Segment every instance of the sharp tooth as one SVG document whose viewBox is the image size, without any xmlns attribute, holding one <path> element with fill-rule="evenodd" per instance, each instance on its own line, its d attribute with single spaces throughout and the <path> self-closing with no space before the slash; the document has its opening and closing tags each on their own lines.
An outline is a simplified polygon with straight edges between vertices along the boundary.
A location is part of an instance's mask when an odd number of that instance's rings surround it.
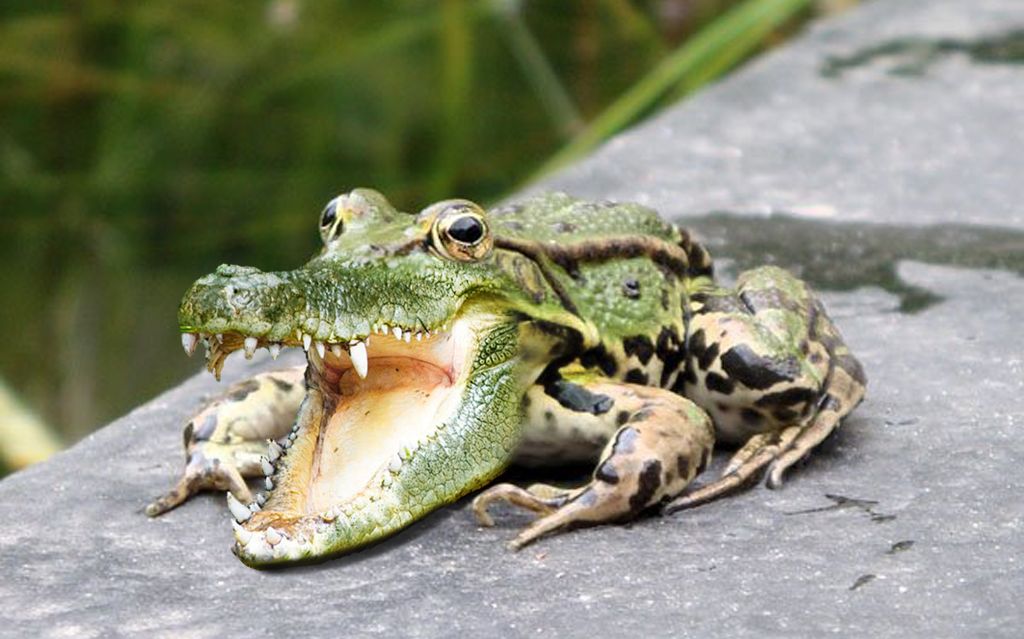
<svg viewBox="0 0 1024 639">
<path fill-rule="evenodd" d="M 267 500 L 267 499 L 264 493 L 258 493 L 256 496 L 256 502 L 261 506 L 265 504 Z"/>
<path fill-rule="evenodd" d="M 361 341 L 356 341 L 351 344 L 349 350 L 354 369 L 361 378 L 366 378 L 368 370 L 368 357 L 365 343 Z"/>
<path fill-rule="evenodd" d="M 312 341 L 311 335 L 307 334 L 303 334 L 302 338 L 303 342 L 303 346 L 304 350 L 308 352 L 310 348 Z"/>
<path fill-rule="evenodd" d="M 251 532 L 247 530 L 238 523 L 236 522 L 232 522 L 232 526 L 234 530 L 236 538 L 243 546 L 248 543 L 252 536 Z"/>
<path fill-rule="evenodd" d="M 410 343 L 411 341 L 411 337 L 412 335 L 410 331 L 405 331 L 403 335 L 403 338 L 406 343 Z"/>
<path fill-rule="evenodd" d="M 188 356 L 191 357 L 195 350 L 198 343 L 198 335 L 191 333 L 183 333 L 181 336 L 181 341 L 183 348 Z"/>
<path fill-rule="evenodd" d="M 248 520 L 252 515 L 251 511 L 237 500 L 231 492 L 227 492 L 227 502 L 230 512 L 238 523 L 241 523 Z"/>
<path fill-rule="evenodd" d="M 316 351 L 321 360 L 324 358 L 326 351 L 325 346 L 323 342 L 317 341 L 315 344 Z"/>
<path fill-rule="evenodd" d="M 281 345 L 277 343 L 272 343 L 268 348 L 272 359 L 276 360 L 280 354 L 281 350 Z"/>
<path fill-rule="evenodd" d="M 340 344 L 332 344 L 331 349 L 332 354 L 339 359 L 341 357 L 343 350 Z"/>
<path fill-rule="evenodd" d="M 260 460 L 261 468 L 265 476 L 271 476 L 274 472 L 274 467 L 270 461 L 265 457 L 261 457 Z"/>
<path fill-rule="evenodd" d="M 281 446 L 274 440 L 269 440 L 268 447 L 268 457 L 269 461 L 273 462 L 277 460 L 280 456 L 283 450 Z"/>
<path fill-rule="evenodd" d="M 415 335 L 417 341 L 422 341 L 423 337 L 423 333 L 421 332 L 417 332 Z"/>
<path fill-rule="evenodd" d="M 246 359 L 251 359 L 253 356 L 258 345 L 258 340 L 254 337 L 247 337 L 244 341 L 244 345 L 245 355 Z"/>
<path fill-rule="evenodd" d="M 265 538 L 268 544 L 272 546 L 276 545 L 281 542 L 282 538 L 281 534 L 273 527 L 268 527 L 265 532 Z"/>
<path fill-rule="evenodd" d="M 403 460 L 397 453 L 389 463 L 388 470 L 394 473 L 396 473 L 400 470 Z"/>
<path fill-rule="evenodd" d="M 266 477 L 265 480 L 265 486 L 268 491 L 272 491 L 274 487 L 273 481 L 270 477 Z"/>
<path fill-rule="evenodd" d="M 217 335 L 216 333 L 216 339 L 218 343 L 223 343 L 223 335 L 222 333 L 218 333 Z"/>
<path fill-rule="evenodd" d="M 396 326 L 392 328 L 392 332 L 393 336 L 397 339 L 401 339 L 402 335 L 402 330 L 401 328 Z"/>
<path fill-rule="evenodd" d="M 257 512 L 261 510 L 261 507 L 258 502 L 254 501 L 248 505 L 249 510 L 253 513 Z"/>
</svg>

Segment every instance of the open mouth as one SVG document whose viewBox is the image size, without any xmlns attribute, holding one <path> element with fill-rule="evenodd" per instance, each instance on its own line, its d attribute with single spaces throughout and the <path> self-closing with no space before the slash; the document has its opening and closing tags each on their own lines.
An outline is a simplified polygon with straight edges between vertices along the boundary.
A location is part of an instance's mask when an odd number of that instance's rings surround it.
<svg viewBox="0 0 1024 639">
<path fill-rule="evenodd" d="M 351 520 L 372 509 L 388 511 L 413 489 L 402 485 L 403 468 L 421 451 L 436 445 L 450 416 L 458 410 L 465 384 L 464 374 L 477 326 L 463 317 L 435 332 L 417 331 L 382 325 L 371 336 L 355 341 L 317 342 L 307 335 L 285 343 L 267 343 L 258 338 L 231 333 L 208 337 L 207 367 L 218 374 L 227 355 L 241 349 L 250 357 L 258 347 L 266 347 L 275 357 L 283 347 L 303 346 L 307 353 L 307 395 L 291 433 L 271 443 L 268 457 L 262 460 L 266 490 L 250 505 L 242 505 L 228 493 L 228 504 L 235 518 L 236 554 L 264 561 L 300 559 L 317 555 L 340 521 Z M 200 336 L 185 333 L 182 340 L 187 352 L 194 347 Z M 403 516 L 399 508 L 394 516 Z"/>
</svg>

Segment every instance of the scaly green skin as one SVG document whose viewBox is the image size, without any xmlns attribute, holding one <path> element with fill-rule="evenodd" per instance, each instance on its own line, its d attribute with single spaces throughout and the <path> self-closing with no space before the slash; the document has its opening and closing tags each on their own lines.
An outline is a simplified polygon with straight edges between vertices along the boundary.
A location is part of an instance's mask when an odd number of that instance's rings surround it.
<svg viewBox="0 0 1024 639">
<path fill-rule="evenodd" d="M 584 202 L 559 193 L 479 214 L 493 248 L 456 242 L 441 221 L 458 219 L 450 204 L 440 203 L 416 216 L 396 211 L 379 193 L 360 188 L 333 201 L 338 220 L 322 226 L 325 249 L 301 269 L 265 274 L 249 267 L 223 266 L 195 283 L 182 302 L 178 320 L 185 337 L 199 333 L 212 343 L 209 365 L 218 374 L 225 355 L 244 346 L 309 346 L 308 392 L 291 437 L 281 418 L 250 429 L 293 447 L 274 464 L 272 480 L 290 489 L 270 491 L 265 507 L 234 505 L 239 558 L 254 566 L 322 560 L 388 536 L 431 511 L 489 483 L 515 456 L 532 463 L 594 458 L 598 463 L 593 481 L 577 489 L 496 486 L 478 498 L 474 508 L 482 523 L 490 523 L 487 504 L 504 499 L 542 515 L 513 542 L 518 546 L 550 532 L 581 524 L 628 519 L 659 503 L 672 510 L 701 503 L 738 486 L 770 464 L 768 485 L 779 485 L 782 471 L 813 448 L 863 397 L 864 375 L 822 308 L 804 284 L 778 268 L 744 273 L 734 291 L 713 284 L 709 254 L 683 231 L 640 205 Z M 465 365 L 454 384 L 455 406 L 403 460 L 373 476 L 372 490 L 322 516 L 295 524 L 281 514 L 296 509 L 290 495 L 308 482 L 311 453 L 337 400 L 337 383 L 322 355 L 384 331 L 401 339 L 403 332 L 445 332 L 450 325 Z M 227 460 L 224 450 L 251 438 L 219 416 L 220 404 L 207 409 L 209 429 L 190 424 L 185 436 L 191 462 L 179 487 L 150 507 L 150 515 L 166 511 L 203 486 L 229 489 L 237 497 L 249 496 L 239 477 L 252 475 L 253 461 Z M 686 495 L 683 489 L 707 464 L 715 438 L 744 444 L 719 480 Z M 269 378 L 222 404 L 277 403 L 294 407 L 293 381 Z"/>
</svg>

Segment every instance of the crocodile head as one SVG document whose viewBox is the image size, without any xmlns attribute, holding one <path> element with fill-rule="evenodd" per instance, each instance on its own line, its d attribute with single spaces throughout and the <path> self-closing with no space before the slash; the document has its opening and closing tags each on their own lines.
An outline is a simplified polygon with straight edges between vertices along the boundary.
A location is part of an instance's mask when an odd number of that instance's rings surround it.
<svg viewBox="0 0 1024 639">
<path fill-rule="evenodd" d="M 544 367 L 570 344 L 592 341 L 592 330 L 571 312 L 541 262 L 518 251 L 496 247 L 490 219 L 480 207 L 463 199 L 440 202 L 415 215 L 397 211 L 376 191 L 359 189 L 333 199 L 319 217 L 324 249 L 301 269 L 285 272 L 262 272 L 251 267 L 223 266 L 194 283 L 180 306 L 179 323 L 186 350 L 202 338 L 207 344 L 208 368 L 219 376 L 225 358 L 234 351 L 267 348 L 275 357 L 282 348 L 301 347 L 307 351 L 307 393 L 290 436 L 270 445 L 274 468 L 262 508 L 235 528 L 237 556 L 251 566 L 321 560 L 385 538 L 428 513 L 488 483 L 507 466 L 519 438 L 522 396 Z"/>
</svg>

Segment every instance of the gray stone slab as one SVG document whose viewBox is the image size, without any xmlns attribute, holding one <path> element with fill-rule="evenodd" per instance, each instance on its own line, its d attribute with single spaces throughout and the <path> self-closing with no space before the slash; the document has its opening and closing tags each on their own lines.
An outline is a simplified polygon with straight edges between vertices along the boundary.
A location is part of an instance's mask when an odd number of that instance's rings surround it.
<svg viewBox="0 0 1024 639">
<path fill-rule="evenodd" d="M 181 463 L 179 424 L 216 386 L 208 375 L 194 377 L 47 462 L 0 481 L 0 635 L 16 637 L 381 635 L 640 636 L 1017 636 L 1024 618 L 1019 603 L 1024 595 L 1024 501 L 1018 488 L 1024 417 L 1024 348 L 1017 328 L 1024 313 L 1022 171 L 1024 66 L 987 60 L 970 47 L 1024 27 L 1018 1 L 878 1 L 827 24 L 695 98 L 615 140 L 591 158 L 548 183 L 593 198 L 635 199 L 692 221 L 711 241 L 728 272 L 760 260 L 789 264 L 826 288 L 826 302 L 871 376 L 868 400 L 780 491 L 753 490 L 677 516 L 559 535 L 515 555 L 501 545 L 525 519 L 508 511 L 497 529 L 478 530 L 463 504 L 443 510 L 382 545 L 323 565 L 278 572 L 249 571 L 230 554 L 231 533 L 222 497 L 204 496 L 155 521 L 142 516 L 141 508 L 173 480 Z M 831 78 L 821 74 L 829 56 L 846 57 L 851 65 Z M 228 379 L 250 372 L 243 361 L 231 361 Z M 914 47 L 884 55 L 905 38 L 918 38 Z M 994 233 L 973 227 L 981 223 L 1002 227 Z M 707 216 L 720 209 L 740 217 Z"/>
</svg>

